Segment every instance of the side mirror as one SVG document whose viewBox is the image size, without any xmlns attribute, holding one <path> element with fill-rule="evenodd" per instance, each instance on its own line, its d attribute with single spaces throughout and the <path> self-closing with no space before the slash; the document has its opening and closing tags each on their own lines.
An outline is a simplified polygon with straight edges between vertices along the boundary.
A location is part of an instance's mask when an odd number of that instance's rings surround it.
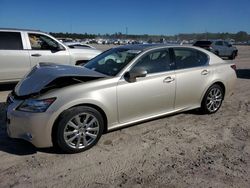
<svg viewBox="0 0 250 188">
<path fill-rule="evenodd" d="M 125 73 L 124 77 L 126 81 L 131 82 L 136 82 L 136 78 L 141 77 L 146 77 L 147 73 L 147 71 L 143 68 L 137 68 L 130 70 L 131 71 Z"/>
</svg>

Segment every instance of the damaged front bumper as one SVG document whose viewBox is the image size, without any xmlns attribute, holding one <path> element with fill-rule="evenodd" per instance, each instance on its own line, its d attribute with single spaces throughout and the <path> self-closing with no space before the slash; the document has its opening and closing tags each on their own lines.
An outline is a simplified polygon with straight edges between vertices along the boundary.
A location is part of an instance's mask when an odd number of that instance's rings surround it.
<svg viewBox="0 0 250 188">
<path fill-rule="evenodd" d="M 49 123 L 49 120 L 51 115 L 49 112 L 37 113 L 24 112 L 16 110 L 19 105 L 24 101 L 22 100 L 14 99 L 13 95 L 9 95 L 7 101 L 6 118 L 7 132 L 9 137 L 12 138 L 16 138 L 23 139 L 31 143 L 35 146 L 39 148 L 47 147 L 51 147 L 53 145 L 52 143 L 51 134 L 51 130 L 47 128 Z"/>
</svg>

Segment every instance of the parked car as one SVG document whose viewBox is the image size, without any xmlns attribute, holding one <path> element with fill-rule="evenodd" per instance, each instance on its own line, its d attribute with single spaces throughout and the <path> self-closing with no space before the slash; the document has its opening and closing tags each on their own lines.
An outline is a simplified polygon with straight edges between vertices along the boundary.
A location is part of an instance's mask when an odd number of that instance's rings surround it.
<svg viewBox="0 0 250 188">
<path fill-rule="evenodd" d="M 80 152 L 88 149 L 95 145 L 103 133 L 115 129 L 154 118 L 198 108 L 204 113 L 210 114 L 218 111 L 225 97 L 231 94 L 236 79 L 235 64 L 227 62 L 210 52 L 203 49 L 194 47 L 155 45 L 130 45 L 111 49 L 99 55 L 83 66 L 72 66 L 41 63 L 33 68 L 30 73 L 21 80 L 7 99 L 7 133 L 12 138 L 21 138 L 27 140 L 37 147 L 43 147 L 58 146 L 63 150 L 70 153 Z"/>
<path fill-rule="evenodd" d="M 64 44 L 70 48 L 77 49 L 88 49 L 88 48 L 92 49 L 96 49 L 96 48 L 88 44 L 83 43 L 79 42 L 64 42 Z"/>
<path fill-rule="evenodd" d="M 194 46 L 203 48 L 212 52 L 221 57 L 228 57 L 230 59 L 236 59 L 234 58 L 238 55 L 238 51 L 236 47 L 226 41 L 220 40 L 214 40 L 216 41 L 208 40 L 203 40 L 201 41 L 197 41 L 193 44 Z"/>
<path fill-rule="evenodd" d="M 86 62 L 102 52 L 98 50 L 94 49 L 72 49 L 68 47 L 53 37 L 45 33 L 38 31 L 30 30 L 8 29 L 0 29 L 0 83 L 16 82 L 20 80 L 32 67 L 40 62 L 49 62 L 70 65 L 74 65 Z"/>
</svg>

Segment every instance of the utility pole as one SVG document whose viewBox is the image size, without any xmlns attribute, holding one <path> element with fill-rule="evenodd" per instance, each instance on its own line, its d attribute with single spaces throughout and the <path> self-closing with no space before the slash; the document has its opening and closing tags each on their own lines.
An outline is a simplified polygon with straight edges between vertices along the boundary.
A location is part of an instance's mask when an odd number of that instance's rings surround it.
<svg viewBox="0 0 250 188">
<path fill-rule="evenodd" d="M 206 28 L 205 27 L 206 39 L 207 41 L 208 39 L 208 33 Z"/>
</svg>

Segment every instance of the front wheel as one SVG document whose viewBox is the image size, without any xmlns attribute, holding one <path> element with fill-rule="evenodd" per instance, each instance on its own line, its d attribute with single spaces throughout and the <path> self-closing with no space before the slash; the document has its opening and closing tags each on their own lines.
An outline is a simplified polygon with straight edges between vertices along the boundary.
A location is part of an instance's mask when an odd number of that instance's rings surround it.
<svg viewBox="0 0 250 188">
<path fill-rule="evenodd" d="M 56 135 L 56 141 L 59 148 L 68 153 L 76 153 L 84 151 L 94 146 L 98 141 L 103 133 L 104 123 L 102 116 L 96 109 L 89 107 L 83 106 L 79 106 L 81 107 L 77 107 L 64 111 L 59 120 Z"/>
<path fill-rule="evenodd" d="M 202 112 L 207 114 L 211 114 L 217 112 L 219 109 L 221 107 L 224 96 L 224 92 L 222 88 L 218 84 L 214 84 L 209 88 L 204 96 L 203 101 L 202 99 L 201 110 Z"/>
</svg>

